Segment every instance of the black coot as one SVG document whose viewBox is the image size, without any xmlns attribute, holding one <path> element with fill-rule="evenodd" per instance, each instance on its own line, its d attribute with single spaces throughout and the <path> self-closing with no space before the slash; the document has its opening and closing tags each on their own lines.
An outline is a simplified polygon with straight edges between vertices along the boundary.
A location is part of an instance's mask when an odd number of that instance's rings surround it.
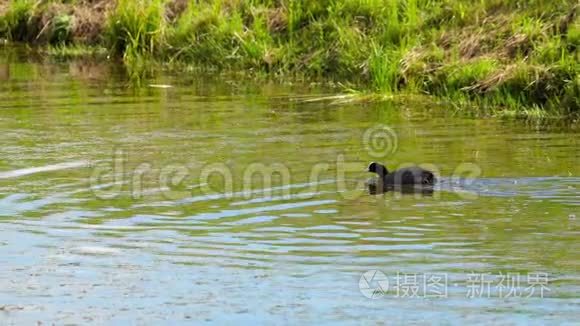
<svg viewBox="0 0 580 326">
<path fill-rule="evenodd" d="M 368 172 L 376 173 L 379 177 L 368 180 L 367 185 L 371 193 L 382 192 L 394 189 L 408 189 L 410 188 L 432 186 L 436 181 L 436 179 L 431 171 L 426 170 L 416 166 L 402 168 L 389 173 L 388 169 L 385 166 L 379 163 L 373 162 L 368 166 Z"/>
</svg>

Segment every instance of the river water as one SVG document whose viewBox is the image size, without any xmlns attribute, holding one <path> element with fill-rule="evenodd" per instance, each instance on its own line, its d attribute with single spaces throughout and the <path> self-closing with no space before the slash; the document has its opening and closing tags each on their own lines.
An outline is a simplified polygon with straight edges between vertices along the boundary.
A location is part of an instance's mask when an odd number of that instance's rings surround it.
<svg viewBox="0 0 580 326">
<path fill-rule="evenodd" d="M 39 321 L 59 324 L 112 323 L 158 324 L 191 322 L 296 324 L 301 322 L 453 324 L 468 323 L 539 324 L 577 322 L 580 317 L 580 130 L 577 124 L 512 121 L 464 117 L 449 106 L 413 99 L 379 103 L 348 102 L 329 86 L 249 81 L 242 77 L 186 71 L 179 73 L 160 73 L 136 84 L 112 65 L 82 62 L 40 63 L 0 49 L 0 319 L 3 324 L 30 324 Z M 373 160 L 387 163 L 390 169 L 409 164 L 420 164 L 434 170 L 440 180 L 432 193 L 418 194 L 385 193 L 371 196 L 365 189 L 366 167 Z"/>
</svg>

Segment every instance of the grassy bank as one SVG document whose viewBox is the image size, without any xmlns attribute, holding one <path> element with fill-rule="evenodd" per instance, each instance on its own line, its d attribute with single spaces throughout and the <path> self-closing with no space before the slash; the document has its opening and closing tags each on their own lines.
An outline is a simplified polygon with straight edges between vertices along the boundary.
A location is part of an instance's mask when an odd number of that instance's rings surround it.
<svg viewBox="0 0 580 326">
<path fill-rule="evenodd" d="M 285 76 L 297 74 L 351 83 L 358 88 L 380 93 L 407 91 L 440 96 L 460 105 L 494 110 L 513 115 L 548 114 L 577 117 L 580 113 L 580 29 L 578 0 L 539 0 L 517 1 L 485 0 L 473 1 L 451 0 L 328 0 L 324 1 L 264 0 L 197 0 L 75 0 L 49 1 L 13 0 L 0 6 L 0 37 L 10 41 L 52 45 L 54 54 L 81 53 L 84 46 L 105 48 L 111 55 L 120 57 L 129 66 L 144 65 L 152 59 L 159 62 L 178 64 L 191 64 L 219 69 L 250 70 Z"/>
</svg>

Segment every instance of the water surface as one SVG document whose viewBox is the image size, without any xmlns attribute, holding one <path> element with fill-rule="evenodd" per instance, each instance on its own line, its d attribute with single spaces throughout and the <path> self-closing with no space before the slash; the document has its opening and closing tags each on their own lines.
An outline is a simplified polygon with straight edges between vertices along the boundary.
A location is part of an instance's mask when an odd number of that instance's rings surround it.
<svg viewBox="0 0 580 326">
<path fill-rule="evenodd" d="M 237 321 L 279 323 L 314 322 L 462 323 L 502 322 L 511 324 L 562 323 L 578 321 L 580 280 L 579 243 L 580 179 L 580 132 L 577 125 L 558 125 L 460 117 L 448 106 L 414 101 L 374 104 L 347 104 L 319 98 L 335 96 L 339 90 L 313 85 L 252 82 L 221 75 L 210 75 L 193 72 L 164 73 L 135 85 L 111 66 L 86 63 L 32 63 L 13 55 L 0 55 L 0 266 L 0 318 L 3 324 L 43 321 L 65 323 L 186 323 L 195 320 L 224 323 Z M 366 194 L 361 182 L 370 176 L 363 171 L 370 160 L 387 161 L 390 168 L 406 163 L 434 165 L 442 182 L 432 195 Z M 395 137 L 387 141 L 387 154 L 379 158 L 364 144 L 365 132 L 378 126 L 388 126 Z M 365 297 L 366 271 L 379 271 L 390 283 L 372 298 Z M 540 297 L 538 288 L 528 299 L 535 276 L 547 276 L 546 290 Z M 441 296 L 426 290 L 434 275 L 444 278 Z M 269 173 L 268 166 L 282 170 L 265 182 L 251 170 Z M 490 285 L 490 291 L 475 291 L 480 274 Z M 370 280 L 369 288 L 378 288 L 380 277 Z"/>
</svg>

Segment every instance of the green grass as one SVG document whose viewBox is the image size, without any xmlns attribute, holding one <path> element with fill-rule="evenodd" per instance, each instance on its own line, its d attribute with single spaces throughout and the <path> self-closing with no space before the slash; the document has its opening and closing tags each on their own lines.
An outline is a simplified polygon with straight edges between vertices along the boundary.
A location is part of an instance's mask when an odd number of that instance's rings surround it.
<svg viewBox="0 0 580 326">
<path fill-rule="evenodd" d="M 30 39 L 33 32 L 33 28 L 29 23 L 34 5 L 33 1 L 29 0 L 11 0 L 9 4 L 8 9 L 0 19 L 0 35 L 10 41 L 26 41 Z"/>
<path fill-rule="evenodd" d="M 166 22 L 164 18 L 164 12 L 163 1 L 159 0 L 119 0 L 117 6 L 110 13 L 106 25 L 105 45 L 115 54 L 121 56 L 130 65 L 139 65 L 144 61 L 143 56 L 153 56 L 161 52 L 161 48 L 164 43 L 164 38 L 166 26 Z"/>
<path fill-rule="evenodd" d="M 102 20 L 102 37 L 89 38 L 97 43 L 83 44 L 82 29 L 75 28 L 81 20 L 92 20 L 71 6 L 87 7 L 85 12 L 97 11 L 89 3 L 77 1 L 50 1 L 12 0 L 6 10 L 0 9 L 0 38 L 15 41 L 53 44 L 50 53 L 64 57 L 64 53 L 81 55 L 84 46 L 107 48 L 111 56 L 122 58 L 129 70 L 138 75 L 154 62 L 175 66 L 192 65 L 213 69 L 237 70 L 291 78 L 298 75 L 324 79 L 356 86 L 362 93 L 390 94 L 396 92 L 427 94 L 444 98 L 463 108 L 507 116 L 540 116 L 544 114 L 566 116 L 580 116 L 579 94 L 580 40 L 579 6 L 576 0 L 543 1 L 539 0 L 518 1 L 514 0 L 333 0 L 311 1 L 287 0 L 142 0 L 94 1 L 109 4 Z"/>
</svg>

